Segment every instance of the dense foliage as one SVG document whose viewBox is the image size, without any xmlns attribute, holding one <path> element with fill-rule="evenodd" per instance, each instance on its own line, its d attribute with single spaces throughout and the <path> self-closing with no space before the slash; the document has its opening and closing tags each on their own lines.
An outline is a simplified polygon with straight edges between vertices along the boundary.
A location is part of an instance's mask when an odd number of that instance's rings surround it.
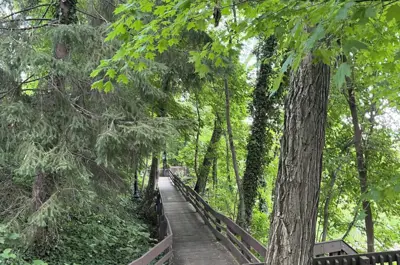
<svg viewBox="0 0 400 265">
<path fill-rule="evenodd" d="M 362 252 L 398 247 L 400 240 L 400 154 L 399 143 L 400 1 L 354 1 L 350 0 L 308 1 L 166 0 L 162 1 L 142 0 L 94 0 L 0 1 L 0 224 L 1 259 L 40 264 L 36 259 L 42 259 L 50 264 L 125 264 L 137 257 L 151 245 L 151 232 L 145 224 L 151 224 L 151 213 L 142 210 L 150 208 L 155 185 L 155 172 L 161 153 L 167 154 L 168 164 L 188 166 L 190 174 L 187 181 L 215 207 L 240 224 L 263 243 L 273 242 L 280 206 L 286 203 L 284 194 L 297 184 L 303 194 L 310 192 L 310 201 L 299 202 L 299 212 L 308 206 L 313 214 L 300 217 L 311 224 L 310 238 L 320 241 L 342 238 Z M 137 200 L 130 201 L 131 186 L 140 187 L 144 195 L 141 208 Z M 306 133 L 316 124 L 320 125 L 314 138 Z M 314 144 L 316 149 L 308 155 L 306 149 Z M 292 166 L 293 176 L 285 174 Z M 138 180 L 133 177 L 137 172 L 141 173 Z M 300 128 L 305 123 L 311 128 Z M 310 117 L 316 121 L 307 123 Z"/>
</svg>

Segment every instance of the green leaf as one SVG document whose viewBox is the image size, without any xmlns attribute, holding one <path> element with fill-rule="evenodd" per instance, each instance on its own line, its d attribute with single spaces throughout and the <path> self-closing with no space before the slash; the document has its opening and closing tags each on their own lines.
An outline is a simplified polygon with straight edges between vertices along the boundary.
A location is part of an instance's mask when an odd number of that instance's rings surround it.
<svg viewBox="0 0 400 265">
<path fill-rule="evenodd" d="M 392 4 L 387 10 L 386 17 L 387 21 L 391 21 L 393 19 L 397 19 L 395 20 L 400 21 L 400 4 Z"/>
<path fill-rule="evenodd" d="M 166 50 L 167 50 L 168 46 L 168 41 L 164 39 L 163 39 L 159 41 L 158 46 L 158 51 L 161 53 Z"/>
<path fill-rule="evenodd" d="M 139 64 L 137 66 L 137 70 L 140 71 L 141 71 L 147 68 L 147 65 L 143 62 L 139 62 Z"/>
<path fill-rule="evenodd" d="M 334 81 L 336 85 L 339 89 L 345 84 L 346 78 L 351 76 L 351 70 L 350 66 L 346 63 L 342 63 L 339 67 L 334 77 Z"/>
<path fill-rule="evenodd" d="M 119 74 L 117 78 L 117 82 L 125 84 L 125 85 L 128 84 L 129 81 L 126 75 L 122 74 Z"/>
<path fill-rule="evenodd" d="M 281 69 L 280 71 L 281 73 L 285 73 L 287 70 L 289 66 L 291 66 L 295 57 L 295 55 L 292 51 L 290 54 L 283 64 Z"/>
<path fill-rule="evenodd" d="M 343 20 L 347 18 L 349 9 L 354 5 L 354 2 L 349 2 L 344 5 L 344 6 L 340 8 L 335 18 L 336 22 L 337 21 Z"/>
<path fill-rule="evenodd" d="M 154 5 L 155 4 L 150 1 L 142 1 L 141 4 L 141 8 L 143 12 L 151 12 Z"/>
<path fill-rule="evenodd" d="M 210 72 L 210 70 L 208 66 L 204 64 L 201 64 L 196 67 L 196 71 L 198 72 L 200 77 L 203 78 L 207 75 L 206 74 Z"/>
<path fill-rule="evenodd" d="M 136 20 L 132 25 L 133 28 L 137 31 L 139 31 L 141 28 L 142 30 L 143 24 L 141 20 Z"/>
<path fill-rule="evenodd" d="M 272 90 L 270 94 L 271 97 L 279 88 L 281 83 L 281 82 L 283 78 L 284 73 L 282 72 L 277 75 L 279 76 L 275 78 Z"/>
<path fill-rule="evenodd" d="M 114 79 L 116 75 L 116 71 L 114 69 L 110 68 L 106 73 L 106 75 L 113 79 L 113 77 Z"/>
<path fill-rule="evenodd" d="M 305 46 L 305 50 L 309 51 L 310 50 L 313 48 L 316 42 L 325 36 L 325 32 L 324 28 L 321 23 L 313 30 L 313 31 L 311 35 L 307 41 L 306 40 Z"/>
<path fill-rule="evenodd" d="M 94 70 L 93 70 L 90 75 L 90 77 L 94 78 L 95 77 L 103 70 L 102 68 L 98 68 Z"/>
<path fill-rule="evenodd" d="M 368 18 L 372 18 L 376 16 L 376 11 L 375 7 L 369 6 L 371 7 L 368 7 L 365 11 L 365 17 Z"/>
<path fill-rule="evenodd" d="M 121 13 L 125 11 L 127 8 L 125 4 L 122 4 L 120 5 L 115 9 L 114 14 L 116 14 L 116 15 Z"/>
<path fill-rule="evenodd" d="M 190 22 L 189 22 L 187 26 L 187 30 L 189 30 L 195 27 L 197 25 L 192 21 Z"/>
<path fill-rule="evenodd" d="M 112 81 L 107 81 L 104 85 L 104 92 L 108 93 L 109 92 L 113 91 L 113 86 L 111 82 Z"/>
<path fill-rule="evenodd" d="M 343 50 L 347 53 L 353 52 L 359 50 L 368 49 L 368 45 L 360 41 L 352 39 L 345 41 L 344 45 L 343 46 Z"/>
<path fill-rule="evenodd" d="M 328 50 L 324 49 L 319 49 L 315 51 L 315 55 L 319 57 L 320 57 L 323 62 L 324 63 L 328 65 L 330 65 L 331 61 L 331 54 Z"/>
<path fill-rule="evenodd" d="M 104 85 L 102 78 L 101 80 L 99 80 L 93 83 L 91 87 L 93 88 L 91 89 L 95 89 L 102 90 Z"/>
</svg>

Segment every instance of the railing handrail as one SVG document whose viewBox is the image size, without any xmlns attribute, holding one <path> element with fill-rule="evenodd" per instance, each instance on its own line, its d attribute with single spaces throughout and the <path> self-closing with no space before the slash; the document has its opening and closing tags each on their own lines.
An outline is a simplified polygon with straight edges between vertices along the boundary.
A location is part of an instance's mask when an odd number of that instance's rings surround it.
<svg viewBox="0 0 400 265">
<path fill-rule="evenodd" d="M 182 195 L 193 205 L 216 237 L 217 239 L 221 241 L 242 265 L 260 265 L 265 264 L 259 260 L 263 260 L 266 254 L 266 248 L 260 242 L 255 239 L 246 231 L 229 218 L 213 209 L 201 196 L 185 183 L 170 170 L 168 170 L 169 176 L 172 180 L 176 188 L 181 191 Z M 400 265 L 400 250 L 375 253 L 357 254 L 355 250 L 345 242 L 340 239 L 331 241 L 316 243 L 314 247 L 314 255 L 322 255 L 327 254 L 335 256 L 321 257 L 315 257 L 313 260 L 313 265 L 328 265 L 332 264 L 349 265 L 366 265 L 387 262 L 391 265 L 395 262 Z"/>
<path fill-rule="evenodd" d="M 250 263 L 260 263 L 260 259 L 264 258 L 266 253 L 266 249 L 259 241 L 255 239 L 246 231 L 229 218 L 226 216 L 216 211 L 196 192 L 190 187 L 183 183 L 181 179 L 174 174 L 170 169 L 169 172 L 169 176 L 172 180 L 176 188 L 181 191 L 182 195 L 193 205 L 216 237 L 217 239 L 221 241 L 241 264 Z"/>
<path fill-rule="evenodd" d="M 392 265 L 394 261 L 398 265 L 400 265 L 400 250 L 396 250 L 394 251 L 378 252 L 349 255 L 337 256 L 322 257 L 314 258 L 313 263 L 315 265 L 321 265 L 340 264 L 363 265 L 378 264 L 383 264 L 387 262 Z"/>
<path fill-rule="evenodd" d="M 160 259 L 154 265 L 161 265 L 166 261 L 171 259 L 173 255 L 172 250 L 173 237 L 173 233 L 168 219 L 164 213 L 163 201 L 162 196 L 157 188 L 156 194 L 157 193 L 156 209 L 158 222 L 159 234 L 159 241 L 161 241 L 139 258 L 130 263 L 129 265 L 149 265 L 159 257 Z"/>
</svg>

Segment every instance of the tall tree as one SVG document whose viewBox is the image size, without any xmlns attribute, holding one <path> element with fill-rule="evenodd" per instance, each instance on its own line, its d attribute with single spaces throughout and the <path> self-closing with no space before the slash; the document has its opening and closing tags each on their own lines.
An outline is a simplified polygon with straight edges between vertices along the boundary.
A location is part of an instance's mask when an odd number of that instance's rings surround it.
<svg viewBox="0 0 400 265">
<path fill-rule="evenodd" d="M 225 76 L 224 81 L 225 103 L 225 109 L 227 128 L 229 142 L 232 158 L 232 162 L 236 181 L 238 190 L 239 201 L 238 206 L 238 213 L 236 222 L 243 227 L 245 220 L 245 210 L 244 199 L 243 186 L 242 181 L 240 177 L 235 146 L 233 136 L 233 132 L 231 123 L 230 106 L 230 93 L 228 84 L 228 80 Z"/>
<path fill-rule="evenodd" d="M 356 154 L 358 174 L 359 179 L 360 183 L 361 197 L 367 195 L 368 189 L 367 168 L 365 155 L 363 145 L 363 138 L 362 133 L 359 122 L 357 106 L 355 92 L 354 87 L 354 83 L 350 77 L 346 77 L 347 88 L 348 92 L 348 102 L 351 114 L 354 134 L 354 145 L 356 150 Z M 372 212 L 371 202 L 367 199 L 364 198 L 362 201 L 362 205 L 365 215 L 365 227 L 367 238 L 367 248 L 368 252 L 374 252 L 374 226 Z"/>
<path fill-rule="evenodd" d="M 252 110 L 253 122 L 251 128 L 251 133 L 248 141 L 247 148 L 246 168 L 243 177 L 243 187 L 245 211 L 245 218 L 244 227 L 247 228 L 251 223 L 253 207 L 254 207 L 260 180 L 263 178 L 263 170 L 267 148 L 270 147 L 273 141 L 271 133 L 267 133 L 266 129 L 268 117 L 268 114 L 273 114 L 270 110 L 274 109 L 273 102 L 270 98 L 270 93 L 268 93 L 268 88 L 271 84 L 270 79 L 272 73 L 272 69 L 270 60 L 275 50 L 276 44 L 275 36 L 271 36 L 267 39 L 261 41 L 257 56 L 260 64 L 256 85 L 253 94 L 253 101 L 251 106 Z"/>
<path fill-rule="evenodd" d="M 217 113 L 214 123 L 214 127 L 212 135 L 205 154 L 201 165 L 199 168 L 198 173 L 198 177 L 195 186 L 194 190 L 199 193 L 201 194 L 205 192 L 208 176 L 209 175 L 212 164 L 216 156 L 216 150 L 220 139 L 222 134 L 222 132 L 221 123 Z"/>
<path fill-rule="evenodd" d="M 315 58 L 309 52 L 301 61 L 299 69 L 291 73 L 290 87 L 285 106 L 284 132 L 281 142 L 281 151 L 279 165 L 279 169 L 274 192 L 274 206 L 271 221 L 269 241 L 265 260 L 267 264 L 275 264 L 290 265 L 294 264 L 311 265 L 313 256 L 313 248 L 315 240 L 316 224 L 322 167 L 322 155 L 324 143 L 330 76 L 330 67 L 321 62 L 315 63 Z"/>
</svg>

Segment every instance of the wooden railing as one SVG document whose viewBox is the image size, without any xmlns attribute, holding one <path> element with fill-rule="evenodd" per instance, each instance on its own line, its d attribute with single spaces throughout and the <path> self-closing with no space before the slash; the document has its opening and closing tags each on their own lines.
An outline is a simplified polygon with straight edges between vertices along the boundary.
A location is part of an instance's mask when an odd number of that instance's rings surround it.
<svg viewBox="0 0 400 265">
<path fill-rule="evenodd" d="M 182 182 L 176 175 L 169 171 L 170 178 L 175 186 L 183 195 L 196 209 L 218 240 L 220 240 L 233 255 L 237 259 L 240 264 L 257 263 L 261 263 L 266 253 L 266 248 L 258 241 L 227 217 L 217 212 L 208 204 L 204 201 L 202 197 L 191 188 Z"/>
<path fill-rule="evenodd" d="M 157 217 L 158 229 L 159 239 L 159 243 L 151 249 L 138 259 L 130 263 L 129 265 L 147 265 L 152 264 L 157 265 L 161 265 L 168 261 L 172 260 L 172 252 L 173 234 L 167 217 L 165 217 L 162 197 L 158 189 L 157 191 L 156 209 Z"/>
<path fill-rule="evenodd" d="M 352 255 L 338 256 L 322 257 L 318 258 L 314 258 L 313 265 L 337 265 L 335 264 L 342 265 L 373 265 L 378 264 L 385 265 L 383 264 L 393 265 L 395 264 L 400 265 L 400 250 L 393 251 L 374 253 L 369 253 Z"/>
<path fill-rule="evenodd" d="M 331 240 L 333 241 L 328 241 L 316 243 L 315 244 L 313 249 L 313 253 L 314 257 L 319 257 L 345 255 L 350 255 L 357 254 L 357 253 L 352 247 L 342 240 Z"/>
<path fill-rule="evenodd" d="M 265 265 L 263 261 L 266 254 L 266 248 L 243 229 L 232 221 L 232 220 L 211 208 L 211 206 L 205 202 L 203 198 L 191 188 L 185 184 L 174 174 L 169 169 L 168 173 L 175 186 L 183 195 L 196 209 L 218 240 L 220 240 L 242 265 Z M 377 264 L 400 265 L 400 250 L 377 253 L 357 254 L 354 249 L 342 240 L 336 240 L 314 244 L 314 254 L 313 265 L 373 265 Z M 317 257 L 321 255 L 329 255 L 325 257 Z"/>
</svg>

